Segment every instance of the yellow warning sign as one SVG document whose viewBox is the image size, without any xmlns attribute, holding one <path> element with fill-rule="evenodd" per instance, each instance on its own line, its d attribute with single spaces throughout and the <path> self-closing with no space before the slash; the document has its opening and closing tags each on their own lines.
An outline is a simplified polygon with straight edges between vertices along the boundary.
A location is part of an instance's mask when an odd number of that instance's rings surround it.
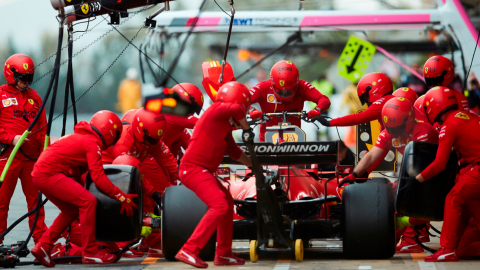
<svg viewBox="0 0 480 270">
<path fill-rule="evenodd" d="M 368 42 L 351 35 L 338 61 L 338 74 L 353 82 L 357 82 L 364 74 L 372 58 L 376 51 L 375 46 Z"/>
<path fill-rule="evenodd" d="M 356 137 L 357 159 L 358 163 L 365 155 L 369 151 L 374 147 L 377 140 L 380 134 L 381 128 L 380 124 L 376 119 L 374 121 L 362 124 L 356 126 Z M 396 149 L 392 147 L 392 148 L 387 155 L 383 161 L 373 172 L 392 172 L 396 171 L 396 165 L 397 153 Z M 383 119 L 384 121 L 389 119 Z"/>
</svg>

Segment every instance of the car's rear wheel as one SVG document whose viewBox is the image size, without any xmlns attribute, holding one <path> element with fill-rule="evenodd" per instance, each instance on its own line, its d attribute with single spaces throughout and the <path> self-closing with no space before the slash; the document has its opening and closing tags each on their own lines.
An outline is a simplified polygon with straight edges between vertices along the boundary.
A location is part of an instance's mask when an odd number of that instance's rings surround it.
<svg viewBox="0 0 480 270">
<path fill-rule="evenodd" d="M 388 184 L 377 181 L 358 184 L 348 185 L 343 192 L 344 218 L 344 228 L 343 249 L 345 257 L 352 259 L 384 259 L 392 257 L 395 253 L 395 222 L 394 199 L 393 189 Z"/>
<path fill-rule="evenodd" d="M 208 207 L 190 190 L 184 186 L 173 186 L 166 189 L 162 197 L 163 202 L 162 217 L 162 250 L 164 255 L 167 260 L 175 260 L 174 258 L 177 253 L 192 234 L 195 228 L 208 209 Z M 200 253 L 200 257 L 206 261 L 210 261 L 214 259 L 216 242 L 215 241 L 215 233 Z"/>
</svg>

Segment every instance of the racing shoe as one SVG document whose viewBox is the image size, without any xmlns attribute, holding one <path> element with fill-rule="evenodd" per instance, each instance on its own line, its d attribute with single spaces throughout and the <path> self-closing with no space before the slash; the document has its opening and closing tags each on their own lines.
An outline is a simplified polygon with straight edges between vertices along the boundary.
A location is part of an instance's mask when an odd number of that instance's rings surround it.
<svg viewBox="0 0 480 270">
<path fill-rule="evenodd" d="M 82 254 L 82 263 L 85 264 L 107 264 L 112 263 L 116 261 L 116 256 L 107 252 L 106 249 L 98 249 L 98 252 L 95 254 L 91 254 L 84 252 Z"/>
<path fill-rule="evenodd" d="M 55 263 L 52 258 L 50 254 L 52 247 L 52 245 L 39 242 L 34 247 L 31 251 L 32 254 L 41 265 L 48 267 L 54 267 Z"/>
<path fill-rule="evenodd" d="M 139 251 L 135 249 L 131 249 L 129 250 L 128 250 L 122 254 L 122 257 L 131 258 L 139 257 L 143 257 L 144 256 L 144 252 Z"/>
<path fill-rule="evenodd" d="M 438 251 L 431 255 L 426 257 L 424 260 L 426 262 L 450 262 L 459 261 L 459 259 L 455 252 L 455 249 L 452 249 L 441 247 Z"/>
<path fill-rule="evenodd" d="M 177 259 L 177 260 L 193 266 L 199 268 L 207 268 L 208 266 L 207 262 L 206 264 L 202 259 L 200 259 L 199 255 L 192 252 L 186 252 L 186 250 L 182 249 L 181 249 L 174 258 Z"/>
<path fill-rule="evenodd" d="M 153 248 L 150 247 L 148 251 L 148 257 L 161 258 L 165 257 L 164 256 L 163 253 L 161 249 L 157 249 Z"/>
<path fill-rule="evenodd" d="M 402 242 L 396 248 L 396 253 L 420 253 L 424 252 L 423 248 L 416 243 L 415 240 L 409 237 L 405 237 L 403 234 L 402 238 Z"/>
<path fill-rule="evenodd" d="M 214 265 L 220 266 L 227 265 L 244 265 L 246 261 L 238 257 L 232 253 L 231 254 L 230 256 L 221 256 L 216 254 L 215 257 L 214 261 Z"/>
<path fill-rule="evenodd" d="M 427 227 L 425 227 L 420 230 L 419 231 L 419 237 L 418 237 L 420 242 L 425 243 L 430 242 L 430 238 L 429 236 Z"/>
</svg>

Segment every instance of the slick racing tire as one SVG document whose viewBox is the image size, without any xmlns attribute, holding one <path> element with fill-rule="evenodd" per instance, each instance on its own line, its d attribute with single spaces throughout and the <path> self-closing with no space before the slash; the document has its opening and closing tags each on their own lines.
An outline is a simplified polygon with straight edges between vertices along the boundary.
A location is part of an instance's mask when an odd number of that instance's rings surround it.
<svg viewBox="0 0 480 270">
<path fill-rule="evenodd" d="M 343 192 L 344 218 L 344 229 L 343 248 L 344 256 L 349 259 L 386 259 L 392 257 L 395 253 L 396 244 L 395 241 L 395 221 L 394 198 L 393 189 L 387 184 L 378 181 L 359 184 L 348 185 Z"/>
<path fill-rule="evenodd" d="M 167 187 L 162 197 L 163 202 L 162 217 L 162 228 L 161 232 L 162 236 L 162 250 L 164 255 L 167 260 L 174 261 L 177 253 L 192 234 L 195 228 L 209 208 L 189 189 L 182 185 L 181 186 Z M 215 233 L 199 254 L 203 261 L 211 261 L 214 259 L 216 243 L 216 235 Z"/>
</svg>

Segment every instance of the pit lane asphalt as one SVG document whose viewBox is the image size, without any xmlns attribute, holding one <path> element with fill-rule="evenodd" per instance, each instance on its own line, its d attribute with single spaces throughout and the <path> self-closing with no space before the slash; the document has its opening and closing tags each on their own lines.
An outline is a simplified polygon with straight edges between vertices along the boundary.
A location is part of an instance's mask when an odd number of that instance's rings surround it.
<svg viewBox="0 0 480 270">
<path fill-rule="evenodd" d="M 247 263 L 242 266 L 213 266 L 213 262 L 209 262 L 210 269 L 249 270 L 262 270 L 271 269 L 275 270 L 339 269 L 379 270 L 383 269 L 404 270 L 435 270 L 480 269 L 480 260 L 467 260 L 451 263 L 429 263 L 423 262 L 423 258 L 430 253 L 410 254 L 396 254 L 393 258 L 386 260 L 345 260 L 341 252 L 341 242 L 323 241 L 313 241 L 313 248 L 305 249 L 304 262 L 296 262 L 293 256 L 288 253 L 277 253 L 259 257 L 259 261 L 255 263 L 249 262 L 248 242 L 234 242 L 234 248 Z M 140 258 L 122 258 L 118 263 L 107 265 L 56 264 L 56 269 L 78 269 L 141 270 L 171 269 L 178 270 L 195 268 L 179 262 L 172 262 L 162 259 L 144 257 Z M 27 209 L 25 199 L 18 182 L 10 207 L 8 224 L 12 224 L 16 219 L 26 213 Z M 19 240 L 24 240 L 29 233 L 27 221 L 25 220 L 6 236 L 4 243 L 11 244 Z M 46 219 L 45 223 L 49 226 L 60 211 L 49 202 L 45 205 Z M 439 238 L 430 237 L 432 241 L 426 245 L 434 248 L 439 248 Z M 45 269 L 41 266 L 28 265 L 30 266 L 17 266 L 18 269 Z M 30 255 L 25 258 L 21 258 L 21 262 L 32 261 L 34 256 Z M 441 228 L 441 223 L 434 222 L 433 225 L 437 228 Z M 33 248 L 33 241 L 29 241 L 29 249 Z"/>
</svg>

